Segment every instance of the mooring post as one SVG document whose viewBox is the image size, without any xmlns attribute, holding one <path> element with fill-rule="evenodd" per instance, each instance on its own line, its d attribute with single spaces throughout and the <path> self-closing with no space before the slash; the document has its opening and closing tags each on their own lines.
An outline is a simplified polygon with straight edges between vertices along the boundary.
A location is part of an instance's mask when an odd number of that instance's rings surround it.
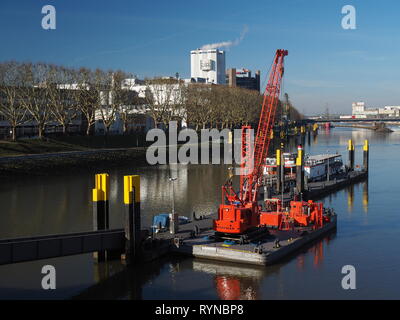
<svg viewBox="0 0 400 320">
<path fill-rule="evenodd" d="M 349 167 L 350 171 L 353 171 L 354 169 L 354 150 L 355 150 L 353 142 L 350 138 L 348 141 L 349 160 Z"/>
<path fill-rule="evenodd" d="M 318 134 L 318 131 L 319 127 L 317 123 L 314 123 L 313 126 L 313 134 L 316 135 Z"/>
<path fill-rule="evenodd" d="M 366 140 L 364 141 L 363 152 L 363 165 L 364 169 L 368 174 L 369 160 L 369 144 L 368 140 Z"/>
<path fill-rule="evenodd" d="M 299 195 L 300 195 L 303 193 L 304 189 L 304 179 L 303 160 L 304 160 L 303 149 L 302 145 L 300 144 L 298 147 L 298 154 L 296 160 L 296 188 Z"/>
<path fill-rule="evenodd" d="M 280 149 L 276 149 L 276 192 L 279 193 L 281 192 L 281 188 L 282 188 L 281 184 L 282 180 L 281 175 L 282 172 L 281 167 L 281 151 Z"/>
<path fill-rule="evenodd" d="M 126 244 L 125 248 L 126 260 L 126 264 L 129 265 L 134 263 L 140 254 L 140 241 L 141 225 L 140 202 L 140 175 L 129 175 L 124 177 L 124 194 L 125 216 L 125 232 Z"/>
<path fill-rule="evenodd" d="M 93 203 L 93 227 L 95 231 L 100 230 L 104 230 L 109 228 L 109 175 L 105 173 L 101 174 L 95 174 L 95 187 L 92 191 Z M 98 262 L 105 261 L 106 257 L 105 251 L 99 251 L 94 255 Z"/>
</svg>

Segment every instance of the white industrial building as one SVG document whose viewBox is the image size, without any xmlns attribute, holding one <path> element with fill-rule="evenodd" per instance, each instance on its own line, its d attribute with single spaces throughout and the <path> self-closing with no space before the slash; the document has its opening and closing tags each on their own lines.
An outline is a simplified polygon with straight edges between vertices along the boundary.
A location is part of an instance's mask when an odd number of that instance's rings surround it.
<svg viewBox="0 0 400 320">
<path fill-rule="evenodd" d="M 191 79 L 197 82 L 201 82 L 215 84 L 226 84 L 226 78 L 225 51 L 220 50 L 216 49 L 199 49 L 191 51 Z"/>
<path fill-rule="evenodd" d="M 353 102 L 352 105 L 352 116 L 356 118 L 364 118 L 385 117 L 399 117 L 400 115 L 400 106 L 385 106 L 382 108 L 366 108 L 365 103 L 363 102 Z"/>
</svg>

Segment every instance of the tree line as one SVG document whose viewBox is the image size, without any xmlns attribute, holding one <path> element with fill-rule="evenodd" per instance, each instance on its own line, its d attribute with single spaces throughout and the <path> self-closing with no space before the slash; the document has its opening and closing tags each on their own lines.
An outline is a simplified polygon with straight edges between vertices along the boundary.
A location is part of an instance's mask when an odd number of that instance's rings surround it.
<svg viewBox="0 0 400 320">
<path fill-rule="evenodd" d="M 79 117 L 86 123 L 86 134 L 89 134 L 96 120 L 101 119 L 107 132 L 115 119 L 116 113 L 122 111 L 123 106 L 134 103 L 135 94 L 131 91 L 122 88 L 123 79 L 129 78 L 129 74 L 119 70 L 115 71 L 111 70 L 107 71 L 98 69 L 94 70 L 83 68 L 76 69 L 43 63 L 21 63 L 13 61 L 0 63 L 0 115 L 10 124 L 12 139 L 16 140 L 16 128 L 30 122 L 34 122 L 40 138 L 43 136 L 46 126 L 51 123 L 55 123 L 61 126 L 63 133 L 67 133 L 68 129 L 72 122 Z"/>
<path fill-rule="evenodd" d="M 75 119 L 79 119 L 86 124 L 86 134 L 89 135 L 96 121 L 101 120 L 107 134 L 117 117 L 122 121 L 124 132 L 128 131 L 128 126 L 136 121 L 140 114 L 151 116 L 155 127 L 167 128 L 171 120 L 183 120 L 188 126 L 197 130 L 207 128 L 232 128 L 250 124 L 257 125 L 262 103 L 263 96 L 257 91 L 221 85 L 211 85 L 185 82 L 174 78 L 158 78 L 146 80 L 133 91 L 128 80 L 132 78 L 132 74 L 119 70 L 108 70 L 81 68 L 71 68 L 43 63 L 23 63 L 10 61 L 0 63 L 0 116 L 10 124 L 12 140 L 16 140 L 16 128 L 30 122 L 34 122 L 37 128 L 39 138 L 43 137 L 47 125 L 54 123 L 61 127 L 64 134 L 68 134 L 68 129 Z M 300 118 L 300 114 L 290 105 L 292 116 Z"/>
</svg>

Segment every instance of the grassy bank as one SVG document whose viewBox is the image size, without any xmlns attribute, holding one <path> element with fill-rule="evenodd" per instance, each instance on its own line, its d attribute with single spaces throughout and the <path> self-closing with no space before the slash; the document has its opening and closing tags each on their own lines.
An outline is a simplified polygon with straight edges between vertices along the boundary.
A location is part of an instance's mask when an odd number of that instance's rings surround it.
<svg viewBox="0 0 400 320">
<path fill-rule="evenodd" d="M 28 175 L 42 175 L 67 174 L 71 172 L 84 171 L 88 170 L 98 172 L 108 168 L 131 164 L 134 165 L 146 165 L 145 156 L 146 148 L 138 143 L 138 136 L 113 136 L 107 137 L 101 136 L 85 137 L 75 136 L 59 138 L 45 139 L 41 140 L 37 139 L 30 139 L 20 140 L 16 142 L 4 141 L 0 141 L 0 176 L 3 178 L 8 177 Z"/>
<path fill-rule="evenodd" d="M 20 176 L 26 176 L 62 175 L 84 171 L 88 171 L 98 173 L 110 168 L 129 165 L 136 166 L 146 165 L 146 160 L 145 156 L 146 152 L 144 148 L 136 148 L 134 149 L 122 150 L 105 152 L 101 150 L 87 154 L 81 154 L 77 155 L 73 153 L 67 155 L 57 156 L 56 155 L 44 158 L 20 158 L 5 162 L 0 164 L 0 178 Z"/>
<path fill-rule="evenodd" d="M 40 139 L 22 139 L 15 142 L 9 141 L 4 141 L 0 140 L 0 157 L 5 156 L 9 156 L 35 154 L 75 151 L 81 151 L 94 149 L 113 148 L 128 148 L 145 147 L 145 135 L 140 133 L 139 134 L 127 135 L 103 136 L 64 136 Z"/>
<path fill-rule="evenodd" d="M 49 140 L 32 139 L 30 140 L 21 140 L 16 142 L 6 141 L 0 141 L 0 157 L 9 156 L 27 155 L 32 154 L 52 153 L 56 152 L 77 151 L 87 150 L 88 148 L 78 145 L 71 144 L 54 140 Z"/>
</svg>

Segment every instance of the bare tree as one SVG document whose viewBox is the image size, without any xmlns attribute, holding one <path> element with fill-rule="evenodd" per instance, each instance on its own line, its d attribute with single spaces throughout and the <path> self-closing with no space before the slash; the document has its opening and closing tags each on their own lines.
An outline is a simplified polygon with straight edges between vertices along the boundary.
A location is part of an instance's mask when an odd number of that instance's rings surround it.
<svg viewBox="0 0 400 320">
<path fill-rule="evenodd" d="M 86 135 L 90 134 L 91 129 L 95 123 L 96 117 L 97 104 L 96 102 L 98 98 L 97 93 L 90 85 L 91 81 L 92 74 L 90 70 L 85 68 L 80 68 L 79 70 L 75 70 L 72 74 L 74 85 L 75 83 L 73 94 L 74 92 L 74 101 L 76 110 L 81 113 L 82 117 L 86 120 Z"/>
<path fill-rule="evenodd" d="M 124 80 L 132 76 L 120 70 L 114 72 L 109 72 L 108 74 L 111 78 L 111 82 L 109 86 L 108 93 L 108 106 L 110 114 L 114 116 L 111 118 L 104 117 L 102 113 L 103 122 L 107 123 L 111 126 L 116 119 L 116 115 L 118 114 L 123 124 L 123 132 L 127 131 L 126 130 L 126 121 L 124 121 L 126 118 L 128 113 L 132 111 L 132 105 L 135 101 L 134 100 L 136 94 L 129 90 L 125 87 L 123 85 Z M 109 130 L 109 126 L 107 132 L 107 134 Z M 102 111 L 103 108 L 99 109 Z"/>
<path fill-rule="evenodd" d="M 105 72 L 97 68 L 92 75 L 92 80 L 91 84 L 93 88 L 97 94 L 95 99 L 94 99 L 96 107 L 96 120 L 100 119 L 105 129 L 105 133 L 108 134 L 111 126 L 115 121 L 118 110 L 118 104 L 115 100 L 115 93 L 113 92 L 115 88 L 114 79 L 114 73 L 111 71 Z"/>
<path fill-rule="evenodd" d="M 77 114 L 77 110 L 74 106 L 73 91 L 73 78 L 71 70 L 61 67 L 51 65 L 49 68 L 49 72 L 46 89 L 47 99 L 48 103 L 50 106 L 50 111 L 54 119 L 62 126 L 63 134 L 66 134 L 68 127 Z"/>
<path fill-rule="evenodd" d="M 175 79 L 156 79 L 147 82 L 145 93 L 145 99 L 148 111 L 148 113 L 152 118 L 154 122 L 156 129 L 160 123 L 164 124 L 167 129 L 170 120 L 171 121 L 176 114 L 181 113 L 177 110 L 182 107 L 180 100 L 181 99 L 180 88 L 179 82 Z"/>
<path fill-rule="evenodd" d="M 163 114 L 162 120 L 166 128 L 168 128 L 170 121 L 177 120 L 182 120 L 184 113 L 184 109 L 183 109 L 186 97 L 184 91 L 185 86 L 180 80 L 179 82 L 167 85 L 166 84 L 165 91 L 167 96 L 169 96 L 169 101 L 165 102 L 170 106 L 167 108 L 165 108 L 165 112 Z"/>
<path fill-rule="evenodd" d="M 120 118 L 122 122 L 123 126 L 123 132 L 126 133 L 130 125 L 134 124 L 136 120 L 140 118 L 140 111 L 138 110 L 140 107 L 145 105 L 145 99 L 139 98 L 137 92 L 128 90 L 125 91 L 125 96 L 123 100 L 124 102 L 120 110 Z"/>
<path fill-rule="evenodd" d="M 186 92 L 185 107 L 187 115 L 187 120 L 189 124 L 195 125 L 196 130 L 202 129 L 206 128 L 206 125 L 210 120 L 212 113 L 213 108 L 212 104 L 211 87 L 207 85 L 197 84 L 191 84 L 187 87 Z"/>
<path fill-rule="evenodd" d="M 27 111 L 20 102 L 18 98 L 18 90 L 20 90 L 20 79 L 18 69 L 20 66 L 17 62 L 11 61 L 0 64 L 0 113 L 9 124 L 11 128 L 11 132 L 12 140 L 16 142 L 16 129 L 18 126 L 23 124 L 26 119 L 26 113 Z"/>
<path fill-rule="evenodd" d="M 46 125 L 50 119 L 50 106 L 46 98 L 46 84 L 48 73 L 48 66 L 42 63 L 33 64 L 31 63 L 23 63 L 19 69 L 21 80 L 21 90 L 18 90 L 18 97 L 22 105 L 28 112 L 38 129 L 38 136 L 41 140 L 44 134 Z"/>
</svg>

